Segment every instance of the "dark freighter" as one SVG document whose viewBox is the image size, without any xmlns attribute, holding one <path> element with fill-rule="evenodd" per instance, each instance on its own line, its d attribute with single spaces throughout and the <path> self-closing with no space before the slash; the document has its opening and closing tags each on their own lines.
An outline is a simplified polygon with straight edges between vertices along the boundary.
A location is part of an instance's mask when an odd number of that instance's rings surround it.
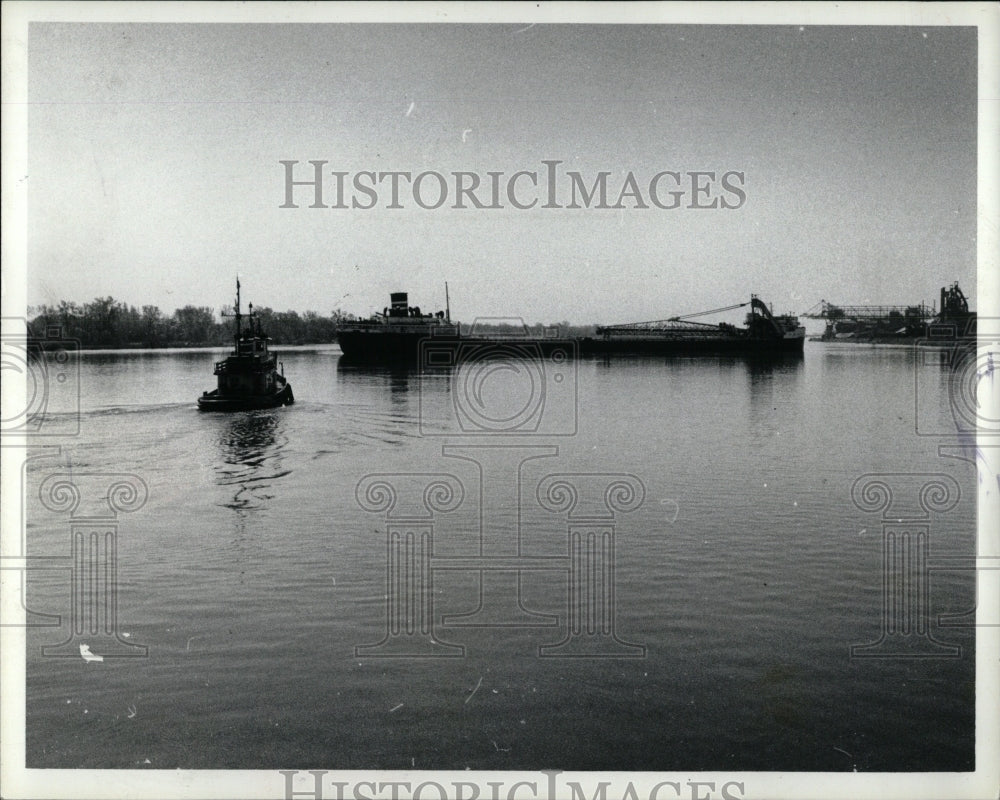
<svg viewBox="0 0 1000 800">
<path fill-rule="evenodd" d="M 248 316 L 249 323 L 247 331 L 242 329 L 242 316 L 240 303 L 240 284 L 237 278 L 237 291 L 234 309 L 235 324 L 234 349 L 226 359 L 215 363 L 214 373 L 217 377 L 217 388 L 203 393 L 197 400 L 199 411 L 231 411 L 261 409 L 294 404 L 291 385 L 285 379 L 283 371 L 279 373 L 276 356 L 269 352 L 268 344 L 269 340 L 261 328 L 260 321 L 255 315 L 250 303 Z"/>
<path fill-rule="evenodd" d="M 407 293 L 391 294 L 392 305 L 368 320 L 343 322 L 338 327 L 338 342 L 345 358 L 353 363 L 374 363 L 390 361 L 414 361 L 434 367 L 425 357 L 429 352 L 439 357 L 452 346 L 458 354 L 495 352 L 498 357 L 517 356 L 518 352 L 530 356 L 554 353 L 585 356 L 616 355 L 685 356 L 732 356 L 752 357 L 802 356 L 805 330 L 792 315 L 774 315 L 755 295 L 747 302 L 696 314 L 656 321 L 597 327 L 595 335 L 571 340 L 555 337 L 521 336 L 499 333 L 463 335 L 459 325 L 451 322 L 449 310 L 426 315 L 407 304 Z M 751 306 L 743 328 L 724 323 L 711 324 L 689 321 L 692 317 L 732 310 Z"/>
</svg>

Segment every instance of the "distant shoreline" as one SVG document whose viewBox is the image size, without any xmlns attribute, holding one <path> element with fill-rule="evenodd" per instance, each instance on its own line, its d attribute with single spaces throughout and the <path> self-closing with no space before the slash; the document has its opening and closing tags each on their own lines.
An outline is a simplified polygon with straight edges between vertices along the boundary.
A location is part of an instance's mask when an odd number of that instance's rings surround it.
<svg viewBox="0 0 1000 800">
<path fill-rule="evenodd" d="M 232 347 L 232 343 L 173 343 L 152 345 L 140 343 L 106 344 L 88 344 L 78 340 L 68 338 L 47 340 L 35 337 L 33 341 L 44 350 L 48 351 L 64 348 L 67 342 L 73 342 L 78 344 L 78 352 L 99 351 L 142 350 L 220 350 Z M 335 340 L 321 342 L 305 342 L 276 344 L 272 343 L 273 349 L 322 346 L 331 346 L 337 344 Z"/>
</svg>

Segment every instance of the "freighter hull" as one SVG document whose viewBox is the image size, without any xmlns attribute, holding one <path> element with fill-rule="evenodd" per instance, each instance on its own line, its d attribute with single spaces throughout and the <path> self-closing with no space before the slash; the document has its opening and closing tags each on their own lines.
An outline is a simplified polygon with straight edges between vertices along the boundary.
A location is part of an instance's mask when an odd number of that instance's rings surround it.
<svg viewBox="0 0 1000 800">
<path fill-rule="evenodd" d="M 730 355 L 749 356 L 802 355 L 805 335 L 776 339 L 761 339 L 746 337 L 687 337 L 682 339 L 650 338 L 613 339 L 587 337 L 571 341 L 546 339 L 458 337 L 443 337 L 383 332 L 345 333 L 338 339 L 346 360 L 362 362 L 380 362 L 403 361 L 418 362 L 425 366 L 452 366 L 462 361 L 486 356 L 511 358 L 540 356 L 549 357 L 557 353 L 570 357 L 576 356 L 605 355 L 695 356 Z"/>
<path fill-rule="evenodd" d="M 415 334 L 402 334 L 385 331 L 342 331 L 337 338 L 346 361 L 354 362 L 386 362 L 401 361 L 417 363 L 429 367 L 448 367 L 472 360 L 491 358 L 574 357 L 579 351 L 579 341 L 562 339 L 491 336 L 487 337 L 471 336 Z"/>
<path fill-rule="evenodd" d="M 780 338 L 753 338 L 745 336 L 721 337 L 698 337 L 694 336 L 673 338 L 658 337 L 610 338 L 588 337 L 580 340 L 579 349 L 581 355 L 602 355 L 703 356 L 728 355 L 768 357 L 778 355 L 799 355 L 803 353 L 805 338 L 804 334 Z"/>
<path fill-rule="evenodd" d="M 388 331 L 340 331 L 338 335 L 338 343 L 346 359 L 360 361 L 415 361 L 420 358 L 421 342 L 432 339 L 428 333 L 400 333 Z M 436 342 L 444 343 L 457 341 L 456 337 L 433 337 Z"/>
</svg>

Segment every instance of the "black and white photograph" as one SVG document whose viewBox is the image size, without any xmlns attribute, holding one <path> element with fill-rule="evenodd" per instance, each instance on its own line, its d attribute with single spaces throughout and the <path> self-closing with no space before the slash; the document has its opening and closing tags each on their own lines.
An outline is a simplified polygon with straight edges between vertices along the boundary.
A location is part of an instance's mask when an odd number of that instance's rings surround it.
<svg viewBox="0 0 1000 800">
<path fill-rule="evenodd" d="M 998 798 L 1000 726 L 1000 213 L 1000 6 L 995 4 L 75 3 L 10 2 L 3 5 L 3 319 L 0 786 L 2 798 L 250 798 L 268 800 L 756 800 L 764 798 Z"/>
</svg>

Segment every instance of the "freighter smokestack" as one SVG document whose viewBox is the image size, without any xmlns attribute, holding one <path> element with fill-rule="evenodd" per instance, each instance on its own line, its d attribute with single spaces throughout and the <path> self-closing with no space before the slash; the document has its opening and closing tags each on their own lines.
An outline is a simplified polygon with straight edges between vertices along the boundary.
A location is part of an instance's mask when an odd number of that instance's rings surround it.
<svg viewBox="0 0 1000 800">
<path fill-rule="evenodd" d="M 390 294 L 391 304 L 390 316 L 408 316 L 408 294 L 405 292 L 395 292 Z"/>
</svg>

